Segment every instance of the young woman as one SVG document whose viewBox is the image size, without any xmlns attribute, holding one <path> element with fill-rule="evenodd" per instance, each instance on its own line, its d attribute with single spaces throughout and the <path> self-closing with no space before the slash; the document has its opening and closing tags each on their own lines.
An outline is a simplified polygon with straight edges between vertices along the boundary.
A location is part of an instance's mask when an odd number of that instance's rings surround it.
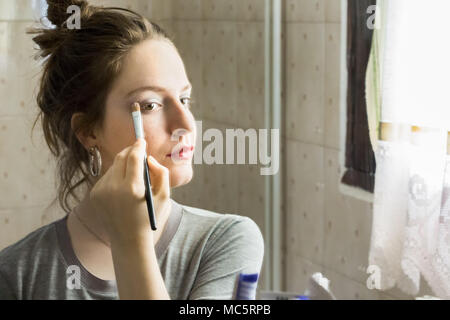
<svg viewBox="0 0 450 320">
<path fill-rule="evenodd" d="M 37 101 L 47 144 L 59 161 L 59 200 L 66 213 L 65 217 L 38 229 L 0 252 L 0 299 L 231 299 L 238 274 L 242 272 L 260 272 L 264 249 L 263 239 L 257 225 L 249 218 L 231 214 L 221 214 L 181 205 L 170 198 L 170 189 L 187 184 L 193 176 L 192 157 L 196 134 L 195 121 L 190 109 L 191 86 L 182 61 L 174 45 L 161 28 L 136 13 L 126 9 L 95 7 L 81 0 L 48 0 L 48 19 L 57 27 L 53 29 L 33 29 L 35 43 L 40 47 L 40 56 L 45 59 Z M 142 158 L 147 151 L 158 230 L 151 231 L 146 204 Z M 135 102 L 140 102 L 146 139 L 136 140 L 129 108 Z M 67 7 L 77 4 L 81 10 L 81 29 L 67 28 Z M 83 185 L 86 191 L 82 200 L 71 210 L 69 201 Z M 181 160 L 174 161 L 175 154 L 182 155 Z"/>
</svg>

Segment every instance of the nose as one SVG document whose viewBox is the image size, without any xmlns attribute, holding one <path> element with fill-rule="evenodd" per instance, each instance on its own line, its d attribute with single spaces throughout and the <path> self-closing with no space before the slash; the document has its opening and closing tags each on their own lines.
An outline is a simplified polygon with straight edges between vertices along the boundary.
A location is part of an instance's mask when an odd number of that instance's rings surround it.
<svg viewBox="0 0 450 320">
<path fill-rule="evenodd" d="M 166 109 L 167 111 L 169 131 L 171 135 L 179 137 L 179 141 L 183 140 L 183 136 L 186 136 L 194 132 L 195 128 L 195 121 L 192 114 L 186 106 L 179 101 L 173 100 L 169 108 Z"/>
</svg>

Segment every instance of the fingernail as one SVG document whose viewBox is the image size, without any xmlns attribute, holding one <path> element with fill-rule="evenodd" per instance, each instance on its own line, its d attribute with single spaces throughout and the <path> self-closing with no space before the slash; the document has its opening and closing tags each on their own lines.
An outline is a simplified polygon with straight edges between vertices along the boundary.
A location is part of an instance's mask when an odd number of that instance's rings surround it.
<svg viewBox="0 0 450 320">
<path fill-rule="evenodd" d="M 149 156 L 151 162 L 155 165 L 159 165 L 158 161 L 152 156 Z"/>
</svg>

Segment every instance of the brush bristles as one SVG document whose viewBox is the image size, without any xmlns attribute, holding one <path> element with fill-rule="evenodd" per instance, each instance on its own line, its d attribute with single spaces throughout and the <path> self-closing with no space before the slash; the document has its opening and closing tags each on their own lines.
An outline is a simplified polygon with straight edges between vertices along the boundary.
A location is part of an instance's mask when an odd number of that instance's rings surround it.
<svg viewBox="0 0 450 320">
<path fill-rule="evenodd" d="M 140 111 L 140 106 L 138 102 L 135 102 L 131 107 L 132 112 L 139 111 Z"/>
</svg>

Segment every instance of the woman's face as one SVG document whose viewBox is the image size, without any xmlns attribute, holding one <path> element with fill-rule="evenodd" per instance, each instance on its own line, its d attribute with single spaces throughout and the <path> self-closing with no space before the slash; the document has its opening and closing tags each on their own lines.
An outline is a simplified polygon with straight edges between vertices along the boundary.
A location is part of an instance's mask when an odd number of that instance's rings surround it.
<svg viewBox="0 0 450 320">
<path fill-rule="evenodd" d="M 169 169 L 171 188 L 188 183 L 192 178 L 192 157 L 196 134 L 195 121 L 190 109 L 191 85 L 187 77 L 183 63 L 175 48 L 170 43 L 159 40 L 146 40 L 132 49 L 125 59 L 121 73 L 115 81 L 106 101 L 105 117 L 102 128 L 97 131 L 96 136 L 98 146 L 102 157 L 103 167 L 103 174 L 110 167 L 116 154 L 136 141 L 130 108 L 133 103 L 137 101 L 141 104 L 143 127 L 147 143 L 147 154 L 151 155 L 160 163 Z M 171 153 L 177 151 L 179 146 L 184 146 L 192 152 L 185 152 L 181 158 Z"/>
</svg>

